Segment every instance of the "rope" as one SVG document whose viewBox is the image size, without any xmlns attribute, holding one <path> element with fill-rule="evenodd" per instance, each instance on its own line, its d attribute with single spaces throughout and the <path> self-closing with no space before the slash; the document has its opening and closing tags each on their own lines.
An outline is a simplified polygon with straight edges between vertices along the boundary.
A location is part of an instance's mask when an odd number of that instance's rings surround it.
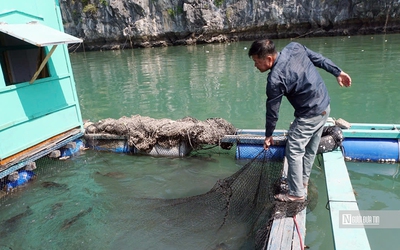
<svg viewBox="0 0 400 250">
<path fill-rule="evenodd" d="M 346 203 L 345 202 L 351 203 L 355 202 L 353 203 L 357 203 L 357 201 L 340 200 L 328 200 L 325 206 L 326 209 L 329 210 L 330 210 L 330 202 L 342 202 Z"/>
<path fill-rule="evenodd" d="M 301 235 L 301 234 L 298 223 L 296 217 L 296 215 L 294 215 L 293 218 L 295 225 L 298 235 L 300 243 L 300 246 L 301 250 L 304 250 L 304 246 L 303 241 Z"/>
</svg>

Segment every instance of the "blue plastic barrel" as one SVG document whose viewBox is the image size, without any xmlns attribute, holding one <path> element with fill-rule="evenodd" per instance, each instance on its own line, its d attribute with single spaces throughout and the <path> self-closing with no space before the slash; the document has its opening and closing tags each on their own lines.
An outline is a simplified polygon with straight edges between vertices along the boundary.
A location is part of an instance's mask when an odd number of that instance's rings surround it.
<svg viewBox="0 0 400 250">
<path fill-rule="evenodd" d="M 342 144 L 344 148 L 343 153 L 345 157 L 350 158 L 350 160 L 361 161 L 371 161 L 375 162 L 390 161 L 399 161 L 399 143 L 398 139 L 360 138 L 345 138 Z"/>
<path fill-rule="evenodd" d="M 238 143 L 236 149 L 236 159 L 252 159 L 256 157 L 260 152 L 264 150 L 263 145 L 261 144 L 246 144 Z M 264 157 L 270 160 L 282 161 L 284 157 L 285 153 L 285 146 L 271 146 L 266 153 Z M 265 154 L 260 154 L 263 155 Z"/>
<path fill-rule="evenodd" d="M 60 149 L 61 153 L 61 157 L 66 157 L 71 156 L 77 153 L 82 149 L 80 148 L 84 148 L 84 144 L 82 140 L 81 139 L 77 139 L 77 140 L 72 141 L 76 143 L 76 146 L 72 148 L 62 148 Z"/>
<path fill-rule="evenodd" d="M 11 191 L 12 189 L 22 185 L 26 183 L 30 180 L 35 176 L 35 173 L 33 171 L 23 170 L 19 170 L 18 173 L 18 179 L 12 182 L 10 181 L 7 182 L 6 187 L 7 192 Z"/>
</svg>

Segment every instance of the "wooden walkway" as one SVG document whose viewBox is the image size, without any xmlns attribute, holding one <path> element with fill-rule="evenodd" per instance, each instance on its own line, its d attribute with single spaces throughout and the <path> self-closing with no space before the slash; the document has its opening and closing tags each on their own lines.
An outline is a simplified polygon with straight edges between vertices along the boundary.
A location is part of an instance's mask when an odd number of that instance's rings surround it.
<svg viewBox="0 0 400 250">
<path fill-rule="evenodd" d="M 339 224 L 341 223 L 340 212 L 347 211 L 358 211 L 359 209 L 355 197 L 342 152 L 339 150 L 323 154 L 328 198 L 328 202 L 331 221 L 327 222 L 331 224 L 332 230 L 334 248 L 340 250 L 370 250 L 369 242 L 364 228 L 344 228 Z M 290 218 L 275 219 L 273 222 L 267 248 L 269 250 L 301 250 L 305 244 L 306 226 L 306 208 L 294 218 Z M 283 167 L 287 169 L 286 159 Z"/>
<path fill-rule="evenodd" d="M 267 248 L 269 250 L 301 250 L 302 248 L 301 244 L 305 245 L 304 244 L 306 229 L 305 225 L 306 219 L 306 209 L 304 209 L 293 218 L 289 217 L 288 218 L 276 219 L 273 222 Z M 298 226 L 299 231 L 297 230 L 296 221 Z"/>
<path fill-rule="evenodd" d="M 271 229 L 270 236 L 268 241 L 267 250 L 299 250 L 303 249 L 302 244 L 304 247 L 306 228 L 306 208 L 300 212 L 294 217 L 290 217 L 278 219 L 274 219 Z M 287 162 L 285 157 L 284 162 L 284 172 L 287 173 Z"/>
<path fill-rule="evenodd" d="M 340 250 L 371 250 L 369 242 L 364 228 L 344 228 L 339 224 L 341 223 L 340 212 L 349 211 L 357 211 L 359 210 L 345 163 L 344 158 L 340 149 L 335 151 L 323 154 L 328 197 L 328 202 L 331 219 L 332 232 L 334 240 L 334 248 Z"/>
</svg>

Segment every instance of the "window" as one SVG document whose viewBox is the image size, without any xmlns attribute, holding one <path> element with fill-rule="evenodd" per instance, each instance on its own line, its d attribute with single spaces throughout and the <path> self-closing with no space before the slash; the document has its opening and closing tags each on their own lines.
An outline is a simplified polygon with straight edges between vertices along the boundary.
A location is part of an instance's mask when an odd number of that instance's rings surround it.
<svg viewBox="0 0 400 250">
<path fill-rule="evenodd" d="M 14 24 L 0 23 L 0 60 L 6 85 L 10 85 L 23 82 L 33 83 L 37 79 L 49 77 L 50 75 L 47 63 L 53 53 L 59 44 L 81 43 L 82 40 L 73 36 L 64 33 L 60 31 L 34 21 L 24 24 Z M 48 46 L 53 46 L 48 50 L 44 49 Z"/>
<path fill-rule="evenodd" d="M 0 60 L 3 71 L 4 78 L 7 86 L 23 82 L 27 82 L 31 80 L 43 61 L 46 56 L 45 47 L 38 47 L 4 33 L 0 33 L 0 45 L 1 51 Z M 46 62 L 46 64 L 38 75 L 37 79 L 49 77 L 49 71 Z"/>
</svg>

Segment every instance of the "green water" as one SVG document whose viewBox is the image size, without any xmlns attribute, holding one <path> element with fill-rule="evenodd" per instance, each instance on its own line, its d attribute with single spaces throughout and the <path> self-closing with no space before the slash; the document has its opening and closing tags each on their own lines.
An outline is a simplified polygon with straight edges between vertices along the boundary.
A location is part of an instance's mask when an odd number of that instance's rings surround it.
<svg viewBox="0 0 400 250">
<path fill-rule="evenodd" d="M 399 176 L 400 164 L 388 164 L 366 163 L 356 163 L 352 162 L 346 164 L 348 168 L 349 173 L 356 196 L 359 208 L 365 210 L 400 210 L 400 185 Z M 394 229 L 368 229 L 366 230 L 372 249 L 396 249 L 395 245 L 397 244 L 400 232 L 400 228 Z"/>
<path fill-rule="evenodd" d="M 174 47 L 117 51 L 96 52 L 72 54 L 71 58 L 84 118 L 94 120 L 110 117 L 116 118 L 137 114 L 160 118 L 165 117 L 173 119 L 191 116 L 201 119 L 212 117 L 223 117 L 239 128 L 263 128 L 264 122 L 266 74 L 260 74 L 247 54 L 251 42 L 237 42 L 239 43 Z M 343 118 L 352 122 L 399 123 L 400 119 L 397 110 L 397 105 L 400 101 L 400 97 L 397 93 L 399 89 L 397 82 L 400 75 L 400 50 L 399 45 L 400 35 L 383 36 L 339 37 L 303 39 L 298 41 L 330 58 L 353 77 L 353 85 L 350 89 L 340 88 L 333 76 L 321 71 L 331 95 L 332 117 Z M 287 101 L 281 108 L 278 128 L 287 128 L 289 123 L 293 118 L 293 110 Z M 283 48 L 290 40 L 276 40 L 277 49 Z"/>
<path fill-rule="evenodd" d="M 233 151 L 203 152 L 193 157 L 176 159 L 126 155 L 88 151 L 70 160 L 61 162 L 45 160 L 38 162 L 38 178 L 25 187 L 0 201 L 2 228 L 9 228 L 1 231 L 0 249 L 152 249 L 146 240 L 133 237 L 134 233 L 131 225 L 139 216 L 132 207 L 136 205 L 135 197 L 162 198 L 176 198 L 200 194 L 208 191 L 218 179 L 228 177 L 244 164 L 235 160 Z M 97 122 L 101 119 L 135 115 L 175 119 L 191 116 L 201 120 L 211 117 L 222 117 L 238 128 L 251 128 L 262 129 L 264 125 L 266 74 L 260 74 L 246 54 L 251 42 L 240 42 L 229 44 L 219 44 L 70 54 L 83 118 Z M 353 77 L 353 86 L 347 89 L 339 87 L 334 77 L 321 71 L 331 95 L 331 116 L 353 122 L 380 123 L 400 123 L 397 105 L 400 101 L 398 80 L 400 76 L 400 35 L 382 36 L 338 37 L 303 39 L 298 41 L 330 58 Z M 376 165 L 348 163 L 354 188 L 357 192 L 360 209 L 399 209 L 399 177 L 390 171 L 399 165 Z M 312 249 L 333 249 L 329 213 L 325 207 L 327 203 L 323 167 L 317 160 L 312 173 L 312 179 L 319 194 L 315 209 L 307 214 L 307 227 L 306 244 Z M 396 244 L 397 230 L 375 230 L 367 231 L 372 249 L 387 249 Z M 287 129 L 293 118 L 293 110 L 286 100 L 282 105 L 277 129 Z M 46 180 L 66 185 L 54 188 L 47 188 L 42 185 Z M 275 40 L 278 49 L 283 48 L 290 40 Z M 189 249 L 197 249 L 189 240 L 182 239 Z M 158 235 L 151 235 L 152 243 L 157 243 Z M 115 176 L 102 176 L 109 172 L 118 172 Z M 388 168 L 389 174 L 379 173 Z M 160 242 L 157 249 L 165 249 Z M 5 221 L 14 217 L 13 223 Z"/>
</svg>

